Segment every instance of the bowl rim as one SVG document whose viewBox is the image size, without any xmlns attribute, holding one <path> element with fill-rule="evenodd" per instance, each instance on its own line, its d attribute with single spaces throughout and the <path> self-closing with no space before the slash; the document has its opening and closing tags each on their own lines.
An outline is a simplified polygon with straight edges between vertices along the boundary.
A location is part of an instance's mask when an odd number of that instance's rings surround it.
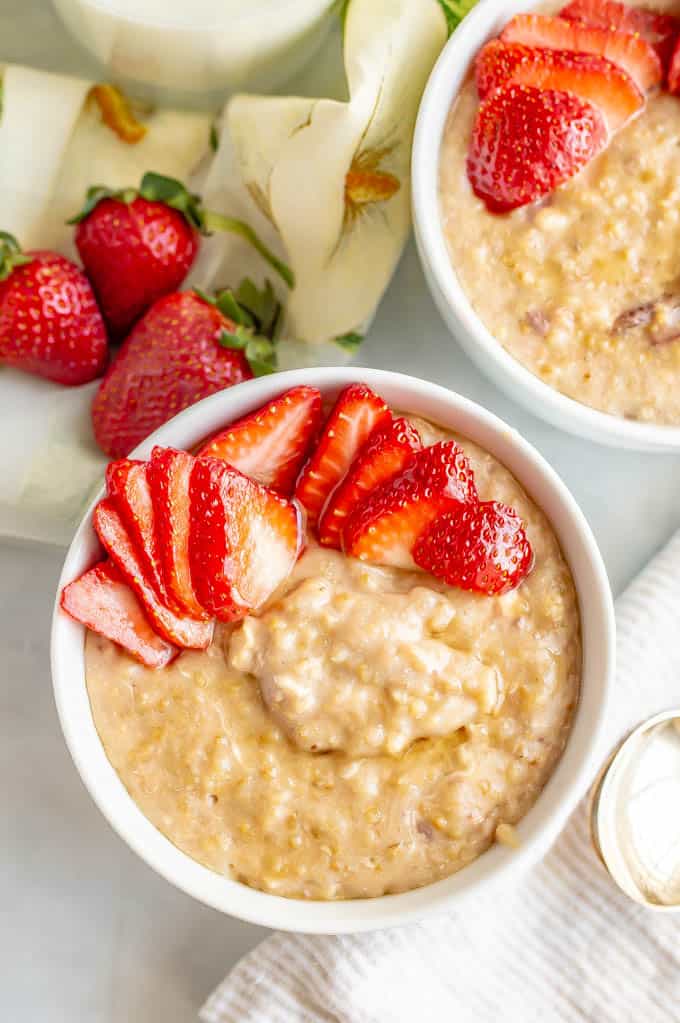
<svg viewBox="0 0 680 1023">
<path fill-rule="evenodd" d="M 510 354 L 493 335 L 478 316 L 458 279 L 447 250 L 440 211 L 438 174 L 441 143 L 450 109 L 467 77 L 472 61 L 483 44 L 501 29 L 514 14 L 541 6 L 540 0 L 480 0 L 447 41 L 431 73 L 420 106 L 415 130 L 412 157 L 412 204 L 416 242 L 427 280 L 439 310 L 454 336 L 482 371 L 510 396 L 553 425 L 602 444 L 628 449 L 678 453 L 680 449 L 680 426 L 635 422 L 593 408 L 563 394 L 543 381 Z"/>
<path fill-rule="evenodd" d="M 107 758 L 93 721 L 84 675 L 84 627 L 71 620 L 59 607 L 60 589 L 89 566 L 100 550 L 91 523 L 92 511 L 103 492 L 103 487 L 86 510 L 65 558 L 55 598 L 51 638 L 51 663 L 55 700 L 64 737 L 76 767 L 88 791 L 114 830 L 151 868 L 179 888 L 209 906 L 251 923 L 296 932 L 333 934 L 365 931 L 404 923 L 448 910 L 476 893 L 525 870 L 545 854 L 595 774 L 614 670 L 615 630 L 612 597 L 602 557 L 586 519 L 564 483 L 538 451 L 498 417 L 464 397 L 441 386 L 391 371 L 355 367 L 291 370 L 240 384 L 203 400 L 159 429 L 132 453 L 145 458 L 155 443 L 189 448 L 227 423 L 291 387 L 303 384 L 317 386 L 331 397 L 347 384 L 361 380 L 381 393 L 392 406 L 442 422 L 485 447 L 508 467 L 546 513 L 565 553 L 577 587 L 582 625 L 583 659 L 581 695 L 565 751 L 534 806 L 517 826 L 523 845 L 515 851 L 496 844 L 463 870 L 443 880 L 408 892 L 368 899 L 333 902 L 294 900 L 255 890 L 203 867 L 171 843 L 139 810 Z"/>
</svg>

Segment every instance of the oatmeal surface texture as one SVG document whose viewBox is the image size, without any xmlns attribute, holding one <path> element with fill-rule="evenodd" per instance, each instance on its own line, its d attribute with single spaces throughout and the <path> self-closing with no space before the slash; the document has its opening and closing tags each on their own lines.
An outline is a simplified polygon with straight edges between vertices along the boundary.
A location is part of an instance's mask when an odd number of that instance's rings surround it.
<svg viewBox="0 0 680 1023">
<path fill-rule="evenodd" d="M 481 854 L 493 841 L 497 828 L 515 824 L 533 804 L 564 748 L 578 694 L 581 665 L 579 617 L 573 581 L 550 525 L 509 472 L 490 455 L 464 440 L 482 499 L 497 499 L 513 505 L 525 521 L 537 564 L 518 590 L 494 599 L 450 588 L 426 574 L 377 567 L 311 544 L 285 587 L 259 616 L 217 630 L 213 644 L 206 652 L 184 652 L 170 667 L 155 671 L 143 668 L 101 637 L 89 633 L 86 648 L 87 683 L 96 726 L 112 765 L 143 812 L 174 844 L 207 867 L 266 891 L 295 898 L 342 899 L 405 891 L 450 875 Z M 417 420 L 425 443 L 451 436 Z"/>
</svg>

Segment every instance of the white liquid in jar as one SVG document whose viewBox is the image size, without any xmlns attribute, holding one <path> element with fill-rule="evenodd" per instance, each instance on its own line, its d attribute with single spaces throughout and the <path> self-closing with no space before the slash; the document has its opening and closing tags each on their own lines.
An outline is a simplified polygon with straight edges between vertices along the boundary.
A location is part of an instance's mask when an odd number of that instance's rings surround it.
<svg viewBox="0 0 680 1023">
<path fill-rule="evenodd" d="M 55 7 L 72 33 L 106 68 L 112 80 L 141 84 L 153 93 L 182 93 L 218 97 L 237 90 L 270 91 L 301 68 L 321 42 L 329 25 L 332 0 L 253 0 L 245 4 L 240 0 L 161 0 L 54 0 Z"/>
</svg>

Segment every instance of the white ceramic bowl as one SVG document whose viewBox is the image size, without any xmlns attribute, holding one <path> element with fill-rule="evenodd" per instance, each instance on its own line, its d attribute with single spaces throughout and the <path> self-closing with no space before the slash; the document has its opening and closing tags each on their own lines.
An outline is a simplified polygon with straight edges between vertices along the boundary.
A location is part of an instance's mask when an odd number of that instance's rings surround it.
<svg viewBox="0 0 680 1023">
<path fill-rule="evenodd" d="M 535 806 L 518 826 L 522 846 L 516 851 L 497 844 L 462 871 L 446 879 L 411 892 L 368 900 L 321 902 L 291 900 L 258 891 L 209 871 L 179 850 L 152 825 L 133 802 L 107 758 L 94 725 L 84 678 L 84 629 L 55 606 L 52 635 L 52 670 L 56 701 L 64 734 L 76 766 L 92 797 L 119 835 L 157 872 L 204 903 L 242 919 L 283 930 L 325 933 L 351 932 L 384 927 L 448 909 L 493 882 L 508 881 L 543 856 L 598 768 L 596 746 L 603 722 L 614 662 L 614 623 L 612 602 L 606 573 L 592 533 L 572 496 L 551 468 L 530 445 L 495 416 L 461 396 L 433 384 L 391 372 L 354 368 L 328 368 L 291 371 L 250 381 L 206 399 L 172 420 L 136 449 L 137 456 L 148 456 L 154 444 L 191 448 L 203 438 L 294 385 L 316 385 L 329 398 L 350 382 L 364 381 L 382 395 L 391 406 L 430 419 L 471 438 L 507 466 L 546 513 L 555 529 L 575 579 L 581 611 L 584 659 L 581 698 L 565 753 Z M 99 551 L 89 509 L 78 529 L 65 560 L 58 590 L 91 566 Z"/>
<path fill-rule="evenodd" d="M 497 34 L 512 16 L 545 5 L 532 0 L 481 0 L 450 38 L 431 74 L 419 111 L 413 147 L 412 178 L 413 205 L 416 239 L 425 274 L 435 302 L 455 337 L 483 372 L 513 398 L 526 406 L 530 411 L 562 429 L 610 446 L 649 451 L 680 451 L 680 428 L 631 421 L 595 410 L 560 393 L 546 384 L 510 355 L 494 337 L 478 317 L 459 282 L 451 264 L 442 229 L 438 183 L 440 146 L 448 114 L 475 56 L 487 40 Z"/>
</svg>

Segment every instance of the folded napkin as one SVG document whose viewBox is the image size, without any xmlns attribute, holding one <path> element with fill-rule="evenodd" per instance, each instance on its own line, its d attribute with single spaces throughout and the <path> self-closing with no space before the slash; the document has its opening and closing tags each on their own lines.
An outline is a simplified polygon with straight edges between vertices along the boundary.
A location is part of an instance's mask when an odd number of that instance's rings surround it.
<svg viewBox="0 0 680 1023">
<path fill-rule="evenodd" d="M 524 1023 L 543 1019 L 552 1023 L 676 1023 L 680 1017 L 680 921 L 676 915 L 655 913 L 632 902 L 616 888 L 592 850 L 584 799 L 546 859 L 513 889 L 499 889 L 452 914 L 423 923 L 364 935 L 332 937 L 274 934 L 239 962 L 201 1010 L 202 1023 L 406 1023 L 447 1020 L 463 1023 Z M 611 749 L 626 732 L 652 713 L 680 704 L 680 532 L 631 585 L 617 602 L 617 679 L 609 717 L 608 745 Z"/>
</svg>

